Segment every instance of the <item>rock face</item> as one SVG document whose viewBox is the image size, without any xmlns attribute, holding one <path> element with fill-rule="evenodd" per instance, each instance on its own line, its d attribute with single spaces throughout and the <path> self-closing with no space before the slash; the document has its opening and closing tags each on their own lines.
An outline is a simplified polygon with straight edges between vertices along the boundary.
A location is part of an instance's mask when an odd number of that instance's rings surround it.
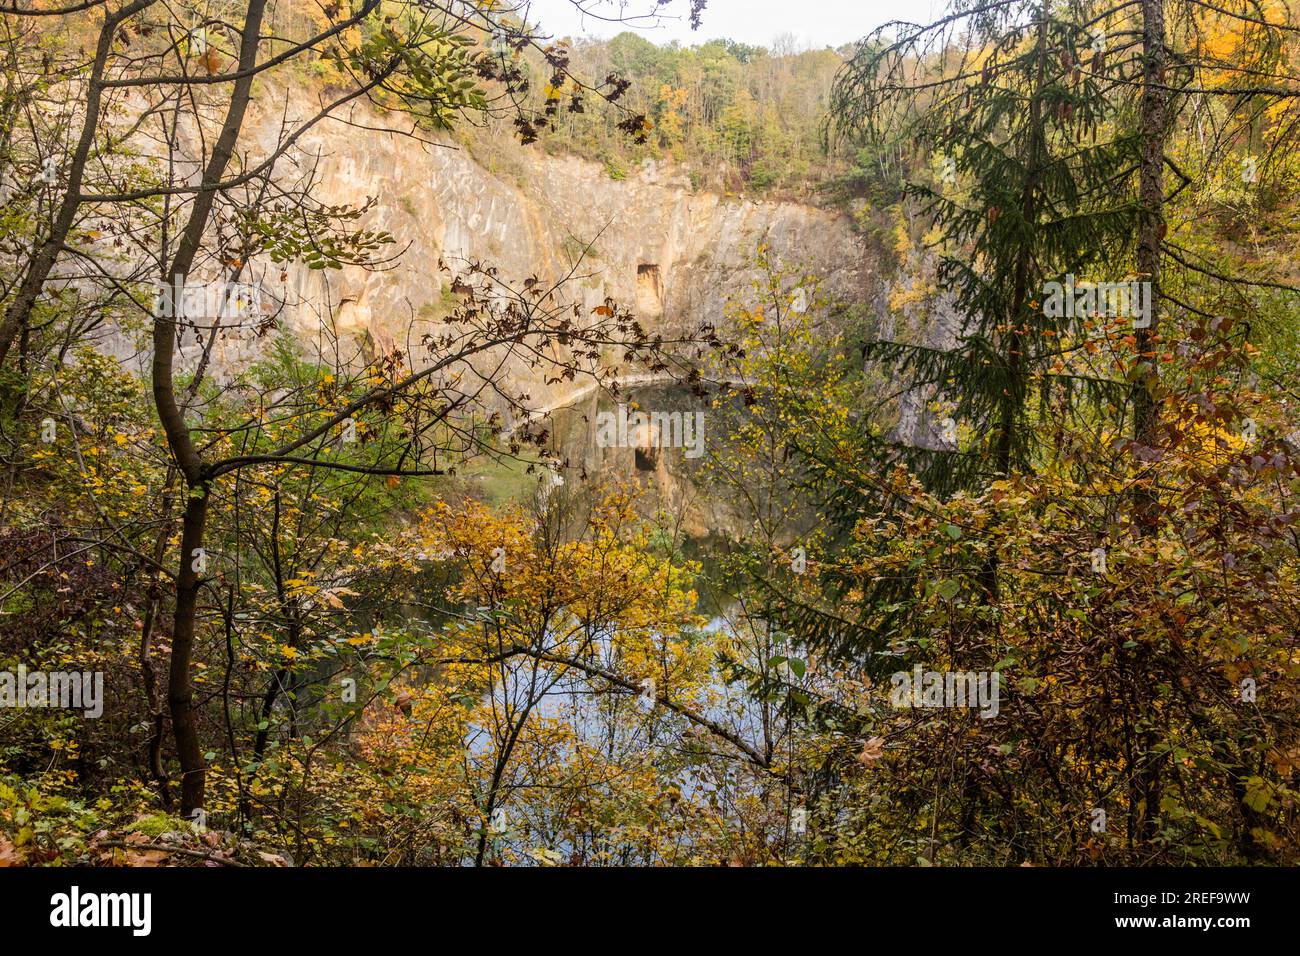
<svg viewBox="0 0 1300 956">
<path fill-rule="evenodd" d="M 472 262 L 495 266 L 504 281 L 517 287 L 532 275 L 549 284 L 572 272 L 562 298 L 581 304 L 586 315 L 608 297 L 633 309 L 647 330 L 669 331 L 709 321 L 722 327 L 726 302 L 749 293 L 760 243 L 786 265 L 819 273 L 828 291 L 848 299 L 860 296 L 868 273 L 848 221 L 836 214 L 811 206 L 692 191 L 688 171 L 645 165 L 617 182 L 598 164 L 507 143 L 491 152 L 491 170 L 452 140 L 436 142 L 328 122 L 308 131 L 280 167 L 295 178 L 311 171 L 322 203 L 362 205 L 372 196 L 376 202 L 360 225 L 392 233 L 401 256 L 391 268 L 374 272 L 357 268 L 317 271 L 268 265 L 252 274 L 283 307 L 281 323 L 299 342 L 347 357 L 401 350 L 418 366 L 420 337 L 436 328 L 453 304 L 448 291 L 454 273 Z M 212 365 L 216 376 L 245 364 L 267 346 L 265 340 L 243 332 L 226 336 L 219 344 Z M 251 127 L 262 149 L 273 149 L 279 113 Z M 383 117 L 353 116 L 354 123 L 382 127 Z M 198 345 L 187 343 L 182 352 L 197 353 Z"/>
</svg>

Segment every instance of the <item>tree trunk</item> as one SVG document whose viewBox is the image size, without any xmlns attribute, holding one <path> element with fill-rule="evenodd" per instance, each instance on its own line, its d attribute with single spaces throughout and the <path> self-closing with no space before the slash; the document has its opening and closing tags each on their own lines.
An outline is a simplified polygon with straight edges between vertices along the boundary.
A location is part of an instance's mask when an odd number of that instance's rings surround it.
<svg viewBox="0 0 1300 956">
<path fill-rule="evenodd" d="M 1143 34 L 1143 73 L 1140 109 L 1139 233 L 1136 260 L 1139 281 L 1150 282 L 1150 296 L 1146 327 L 1135 329 L 1139 363 L 1144 367 L 1133 384 L 1134 436 L 1138 444 L 1153 448 L 1159 444 L 1159 412 L 1152 386 L 1157 368 L 1161 244 L 1165 233 L 1164 202 L 1164 157 L 1169 128 L 1169 99 L 1166 83 L 1167 54 L 1164 0 L 1142 0 Z M 1160 774 L 1164 761 L 1150 754 L 1158 739 L 1150 730 L 1140 736 L 1140 752 L 1134 756 L 1142 767 L 1129 767 L 1134 779 L 1130 791 L 1130 815 L 1137 813 L 1134 838 L 1144 844 L 1154 838 L 1161 790 Z M 1134 514 L 1137 533 L 1147 538 L 1156 534 L 1159 517 L 1157 493 L 1150 485 L 1140 481 L 1134 493 Z M 1134 668 L 1144 687 L 1153 668 L 1152 651 L 1144 645 L 1135 655 Z"/>
<path fill-rule="evenodd" d="M 168 696 L 177 751 L 181 766 L 181 813 L 187 818 L 204 806 L 205 769 L 194 706 L 191 673 L 198 596 L 201 583 L 200 573 L 202 548 L 208 503 L 207 488 L 200 485 L 191 491 L 183 519 L 180 572 L 177 583 L 176 606 L 169 674 Z"/>
<path fill-rule="evenodd" d="M 200 581 L 195 566 L 196 553 L 203 548 L 209 492 L 202 459 L 191 438 L 174 388 L 173 365 L 180 303 L 174 300 L 200 249 L 220 183 L 233 156 L 250 98 L 266 0 L 250 0 L 242 32 L 238 72 L 245 74 L 233 84 L 229 106 L 167 276 L 167 289 L 163 298 L 173 306 L 154 319 L 152 380 L 154 401 L 170 449 L 185 480 L 189 495 L 184 518 L 168 693 L 176 745 L 182 773 L 181 814 L 190 816 L 204 804 L 205 770 L 193 702 L 190 668 L 194 649 L 195 622 Z"/>
<path fill-rule="evenodd" d="M 1150 283 L 1150 308 L 1147 327 L 1135 330 L 1139 362 L 1148 364 L 1147 374 L 1139 376 L 1132 389 L 1134 416 L 1134 439 L 1150 448 L 1158 442 L 1159 415 L 1150 382 L 1156 371 L 1156 343 L 1160 314 L 1160 273 L 1161 243 L 1165 232 L 1164 205 L 1164 158 L 1168 129 L 1168 93 L 1165 88 L 1167 59 L 1164 0 L 1142 0 L 1143 30 L 1143 80 L 1140 113 L 1141 142 L 1139 184 L 1140 221 L 1136 262 L 1139 279 Z M 1146 533 L 1153 533 L 1156 520 L 1156 496 L 1150 488 L 1138 487 L 1135 501 L 1138 526 Z"/>
<path fill-rule="evenodd" d="M 115 13 L 107 12 L 100 33 L 88 83 L 82 129 L 68 168 L 67 187 L 48 236 L 35 253 L 19 288 L 0 322 L 0 365 L 2 365 L 19 330 L 26 322 L 65 244 L 75 222 L 81 199 L 81 190 L 86 165 L 95 141 L 101 107 L 103 73 L 119 24 L 152 4 L 157 0 L 136 0 Z"/>
</svg>

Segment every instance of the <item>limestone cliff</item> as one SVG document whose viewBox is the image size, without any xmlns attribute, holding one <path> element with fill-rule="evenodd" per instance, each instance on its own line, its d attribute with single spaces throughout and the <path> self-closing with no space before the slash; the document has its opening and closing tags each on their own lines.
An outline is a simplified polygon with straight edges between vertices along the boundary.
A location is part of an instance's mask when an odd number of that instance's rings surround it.
<svg viewBox="0 0 1300 956">
<path fill-rule="evenodd" d="M 688 169 L 644 166 L 617 182 L 598 164 L 507 143 L 491 152 L 490 169 L 461 144 L 376 131 L 386 119 L 367 113 L 312 128 L 280 165 L 286 175 L 315 175 L 314 193 L 324 202 L 362 205 L 371 196 L 377 201 L 363 225 L 391 232 L 402 255 L 392 268 L 380 271 L 262 267 L 254 275 L 283 306 L 282 325 L 304 344 L 337 340 L 342 353 L 401 348 L 418 363 L 418 341 L 446 312 L 452 271 L 472 260 L 496 266 L 504 280 L 517 284 L 533 274 L 550 283 L 582 261 L 566 295 L 590 309 L 610 298 L 632 307 L 647 328 L 668 329 L 709 321 L 721 324 L 727 299 L 748 293 L 757 247 L 764 242 L 783 262 L 820 273 L 830 291 L 857 298 L 868 274 L 849 222 L 837 214 L 811 206 L 692 191 Z M 213 357 L 216 374 L 241 366 L 265 347 L 265 341 L 247 333 L 225 336 Z M 280 117 L 269 110 L 252 128 L 262 150 L 273 148 Z"/>
</svg>

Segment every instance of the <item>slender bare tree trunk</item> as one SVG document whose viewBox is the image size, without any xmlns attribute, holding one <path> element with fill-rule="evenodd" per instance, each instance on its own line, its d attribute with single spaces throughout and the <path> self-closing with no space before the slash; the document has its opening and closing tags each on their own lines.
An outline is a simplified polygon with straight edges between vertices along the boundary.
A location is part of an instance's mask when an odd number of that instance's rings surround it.
<svg viewBox="0 0 1300 956">
<path fill-rule="evenodd" d="M 225 120 L 210 157 L 168 273 L 166 299 L 172 306 L 155 318 L 153 332 L 152 390 L 157 411 L 171 451 L 189 492 L 184 514 L 168 692 L 174 736 L 181 768 L 181 813 L 187 817 L 204 806 L 205 768 L 194 707 L 191 668 L 202 562 L 196 559 L 202 553 L 208 510 L 208 478 L 200 455 L 190 435 L 174 388 L 173 365 L 180 303 L 173 300 L 197 257 L 216 197 L 216 193 L 233 156 L 251 96 L 265 0 L 250 0 L 242 32 L 238 70 L 243 76 L 234 82 Z"/>
<path fill-rule="evenodd" d="M 1139 185 L 1140 222 L 1136 262 L 1140 280 L 1150 282 L 1150 307 L 1147 327 L 1135 330 L 1139 361 L 1149 363 L 1151 375 L 1156 369 L 1156 341 L 1160 318 L 1160 277 L 1161 245 L 1165 231 L 1164 202 L 1164 160 L 1169 129 L 1169 98 L 1166 83 L 1167 54 L 1164 0 L 1142 0 L 1143 32 L 1143 79 L 1140 113 L 1141 139 Z M 1158 412 L 1147 374 L 1134 383 L 1132 394 L 1134 409 L 1134 438 L 1141 444 L 1151 446 L 1157 441 Z M 1137 501 L 1138 518 L 1143 527 L 1152 527 L 1154 520 L 1155 495 L 1147 489 L 1141 489 Z"/>
<path fill-rule="evenodd" d="M 1166 73 L 1169 58 L 1166 43 L 1165 0 L 1142 0 L 1143 34 L 1143 66 L 1140 111 L 1139 232 L 1136 259 L 1139 281 L 1150 282 L 1150 296 L 1146 327 L 1135 330 L 1139 362 L 1145 366 L 1145 373 L 1136 377 L 1131 394 L 1134 411 L 1134 439 L 1142 446 L 1153 447 L 1159 443 L 1159 412 L 1151 384 L 1156 374 L 1160 312 L 1160 277 L 1161 245 L 1165 232 L 1164 162 L 1169 129 L 1169 98 Z M 1147 730 L 1140 735 L 1138 751 L 1128 759 L 1140 762 L 1142 767 L 1130 765 L 1129 836 L 1145 845 L 1154 837 L 1161 796 L 1162 759 L 1151 753 L 1157 742 L 1155 731 Z M 1135 490 L 1134 505 L 1137 533 L 1146 537 L 1156 534 L 1159 517 L 1157 494 L 1153 488 L 1141 482 Z M 1143 688 L 1153 666 L 1151 649 L 1144 645 L 1135 656 L 1134 671 Z M 1142 699 L 1138 689 L 1134 699 Z"/>
<path fill-rule="evenodd" d="M 191 676 L 197 605 L 200 587 L 201 552 L 208 507 L 207 488 L 199 486 L 192 489 L 183 520 L 181 563 L 177 586 L 172 651 L 169 669 L 168 698 L 177 753 L 181 766 L 181 794 L 182 814 L 189 817 L 204 804 L 205 768 L 198 731 Z"/>
<path fill-rule="evenodd" d="M 81 201 L 81 192 L 86 165 L 94 144 L 100 118 L 104 70 L 118 28 L 126 20 L 153 4 L 157 0 L 134 0 L 114 13 L 106 11 L 89 77 L 84 114 L 80 136 L 71 156 L 66 189 L 48 236 L 35 253 L 19 288 L 0 322 L 0 365 L 2 365 L 20 328 L 24 326 L 64 246 L 74 224 Z"/>
</svg>

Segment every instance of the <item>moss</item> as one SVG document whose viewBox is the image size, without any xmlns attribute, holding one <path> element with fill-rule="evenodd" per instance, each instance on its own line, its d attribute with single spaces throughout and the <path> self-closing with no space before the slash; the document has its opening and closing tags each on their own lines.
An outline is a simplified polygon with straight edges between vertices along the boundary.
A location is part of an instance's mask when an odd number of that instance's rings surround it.
<svg viewBox="0 0 1300 956">
<path fill-rule="evenodd" d="M 132 830 L 150 837 L 156 838 L 167 832 L 184 832 L 190 829 L 189 824 L 179 818 L 160 813 L 145 815 L 130 824 Z"/>
</svg>

